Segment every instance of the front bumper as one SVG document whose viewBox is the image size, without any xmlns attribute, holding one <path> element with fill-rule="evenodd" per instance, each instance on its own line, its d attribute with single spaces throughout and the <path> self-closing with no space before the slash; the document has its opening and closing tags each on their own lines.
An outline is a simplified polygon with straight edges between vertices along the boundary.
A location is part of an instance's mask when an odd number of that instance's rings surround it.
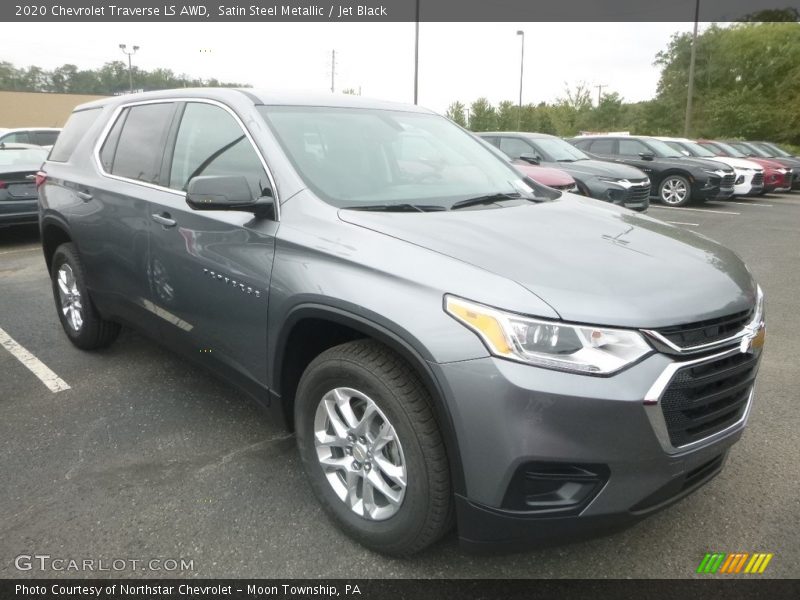
<svg viewBox="0 0 800 600">
<path fill-rule="evenodd" d="M 753 400 L 751 394 L 742 420 L 688 449 L 673 448 L 663 434 L 661 407 L 643 404 L 654 384 L 674 361 L 664 354 L 655 354 L 622 372 L 605 378 L 552 371 L 494 358 L 433 365 L 445 387 L 461 453 L 465 491 L 456 498 L 460 538 L 465 545 L 477 548 L 515 547 L 556 544 L 621 528 L 667 506 L 700 487 L 720 471 L 730 446 L 741 436 Z M 584 499 L 568 510 L 528 510 L 508 501 L 520 471 L 530 464 L 563 466 L 596 473 L 599 478 Z"/>
<path fill-rule="evenodd" d="M 591 197 L 633 210 L 643 212 L 649 208 L 651 191 L 649 181 L 645 182 L 635 181 L 627 185 L 604 181 L 597 179 L 588 179 L 584 184 Z"/>
</svg>

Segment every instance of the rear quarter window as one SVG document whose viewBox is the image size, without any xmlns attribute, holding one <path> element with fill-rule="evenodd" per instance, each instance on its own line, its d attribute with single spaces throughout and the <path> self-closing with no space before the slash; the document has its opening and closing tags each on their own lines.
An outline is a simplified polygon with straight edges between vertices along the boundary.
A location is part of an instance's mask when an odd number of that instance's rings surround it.
<svg viewBox="0 0 800 600">
<path fill-rule="evenodd" d="M 54 145 L 58 137 L 59 132 L 55 131 L 31 131 L 32 143 L 42 146 L 47 146 Z"/>
<path fill-rule="evenodd" d="M 75 149 L 90 127 L 94 124 L 101 112 L 101 108 L 96 108 L 73 112 L 68 120 L 63 130 L 57 138 L 48 160 L 56 162 L 67 162 L 70 158 Z"/>
<path fill-rule="evenodd" d="M 124 119 L 111 163 L 110 174 L 117 176 L 153 184 L 160 184 L 161 167 L 166 141 L 166 136 L 174 114 L 175 104 L 168 102 L 137 105 L 127 108 L 127 116 L 119 115 Z M 104 168 L 108 168 L 105 143 L 101 153 Z M 109 136 L 105 142 L 110 144 L 113 138 Z M 117 123 L 110 133 L 115 133 Z"/>
</svg>

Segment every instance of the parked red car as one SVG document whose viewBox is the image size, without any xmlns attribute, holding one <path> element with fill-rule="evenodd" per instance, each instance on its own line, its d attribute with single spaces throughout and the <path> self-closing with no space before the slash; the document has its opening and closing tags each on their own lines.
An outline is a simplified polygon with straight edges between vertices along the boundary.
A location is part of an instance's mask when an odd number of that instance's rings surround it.
<svg viewBox="0 0 800 600">
<path fill-rule="evenodd" d="M 786 192 L 791 190 L 792 186 L 792 172 L 783 165 L 773 160 L 760 157 L 748 156 L 727 143 L 713 140 L 697 140 L 697 143 L 712 151 L 715 155 L 740 158 L 745 158 L 754 162 L 760 165 L 764 168 L 764 187 L 761 194 L 772 192 Z"/>
<path fill-rule="evenodd" d="M 576 193 L 578 193 L 577 185 L 573 177 L 564 171 L 553 168 L 534 165 L 526 161 L 520 159 L 516 159 L 511 161 L 515 168 L 526 176 L 541 184 L 558 190 Z"/>
</svg>

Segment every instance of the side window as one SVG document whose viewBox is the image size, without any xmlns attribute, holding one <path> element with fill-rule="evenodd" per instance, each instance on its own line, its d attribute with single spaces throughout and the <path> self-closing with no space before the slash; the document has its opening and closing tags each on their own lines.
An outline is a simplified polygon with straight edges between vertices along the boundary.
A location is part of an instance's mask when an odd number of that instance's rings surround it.
<svg viewBox="0 0 800 600">
<path fill-rule="evenodd" d="M 107 136 L 100 151 L 100 158 L 103 169 L 108 173 L 112 172 L 116 152 L 120 135 L 129 111 L 127 108 L 121 112 Z"/>
<path fill-rule="evenodd" d="M 629 156 L 639 156 L 640 153 L 648 153 L 652 152 L 647 148 L 647 146 L 638 140 L 630 139 L 619 139 L 619 154 Z"/>
<path fill-rule="evenodd" d="M 517 159 L 523 154 L 535 154 L 535 152 L 531 146 L 526 142 L 518 138 L 504 137 L 500 138 L 499 148 L 512 159 Z"/>
<path fill-rule="evenodd" d="M 43 146 L 48 146 L 54 144 L 58 137 L 58 131 L 31 131 L 32 139 L 32 143 Z"/>
<path fill-rule="evenodd" d="M 95 122 L 102 112 L 102 108 L 95 108 L 74 112 L 72 113 L 65 125 L 63 130 L 58 137 L 48 159 L 50 161 L 61 162 L 65 162 L 69 160 L 74 150 L 87 132 Z"/>
<path fill-rule="evenodd" d="M 266 195 L 269 188 L 269 179 L 255 150 L 236 120 L 225 110 L 217 106 L 203 103 L 189 102 L 183 114 L 175 143 L 170 172 L 169 185 L 172 189 L 185 190 L 190 179 L 197 176 L 241 175 L 247 178 L 254 198 Z M 316 154 L 322 151 L 320 138 L 308 135 L 303 142 L 310 153 Z"/>
<path fill-rule="evenodd" d="M 154 184 L 159 183 L 166 134 L 172 119 L 174 108 L 174 103 L 157 103 L 133 106 L 129 108 L 117 142 L 110 173 L 118 176 Z M 111 142 L 107 138 L 106 143 Z"/>
<path fill-rule="evenodd" d="M 499 148 L 499 138 L 494 136 L 480 136 L 483 140 L 492 145 Z"/>
<path fill-rule="evenodd" d="M 2 143 L 30 143 L 30 139 L 29 135 L 27 131 L 16 131 L 8 134 L 2 138 Z"/>
<path fill-rule="evenodd" d="M 610 139 L 600 139 L 592 141 L 589 146 L 589 151 L 596 154 L 605 154 L 607 155 L 614 154 L 614 140 Z"/>
</svg>

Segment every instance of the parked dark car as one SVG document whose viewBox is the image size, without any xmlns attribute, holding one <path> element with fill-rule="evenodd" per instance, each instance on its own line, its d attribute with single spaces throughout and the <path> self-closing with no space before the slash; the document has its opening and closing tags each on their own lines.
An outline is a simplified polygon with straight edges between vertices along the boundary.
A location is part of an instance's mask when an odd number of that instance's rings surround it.
<svg viewBox="0 0 800 600">
<path fill-rule="evenodd" d="M 37 193 L 35 180 L 36 174 L 47 156 L 47 151 L 38 146 L 25 144 L 0 143 L 0 228 L 15 225 L 38 223 L 38 214 Z"/>
<path fill-rule="evenodd" d="M 635 210 L 644 211 L 649 207 L 650 181 L 645 173 L 636 168 L 607 161 L 594 159 L 561 138 L 545 134 L 535 133 L 503 132 L 488 132 L 476 134 L 501 150 L 512 159 L 525 160 L 533 164 L 562 169 L 571 175 L 575 180 L 581 193 L 590 197 L 614 203 Z"/>
<path fill-rule="evenodd" d="M 792 189 L 800 189 L 800 159 L 792 156 L 785 152 L 779 152 L 768 144 L 761 142 L 747 141 L 749 142 L 740 142 L 738 147 L 741 151 L 745 148 L 752 150 L 752 156 L 756 156 L 760 158 L 765 158 L 776 161 L 792 171 Z"/>
<path fill-rule="evenodd" d="M 761 194 L 773 192 L 782 192 L 791 190 L 792 180 L 792 171 L 781 164 L 771 159 L 754 156 L 745 153 L 730 144 L 715 140 L 707 140 L 701 139 L 696 142 L 716 155 L 725 157 L 740 158 L 750 160 L 760 165 L 764 170 L 764 185 Z"/>
<path fill-rule="evenodd" d="M 39 191 L 43 250 L 58 315 L 67 338 L 80 349 L 93 350 L 112 343 L 122 323 L 133 326 L 238 385 L 295 433 L 297 447 L 312 490 L 327 513 L 346 533 L 373 550 L 406 556 L 435 542 L 456 522 L 462 542 L 479 548 L 565 541 L 634 522 L 688 495 L 719 473 L 749 419 L 764 337 L 763 294 L 742 260 L 732 251 L 707 238 L 607 203 L 545 187 L 525 178 L 452 121 L 423 108 L 344 95 L 284 95 L 264 90 L 206 89 L 172 90 L 108 98 L 77 107 L 45 163 Z M 432 156 L 411 138 L 434 140 L 441 154 Z M 265 480 L 281 486 L 277 472 Z"/>
<path fill-rule="evenodd" d="M 652 183 L 651 194 L 664 204 L 671 206 L 683 206 L 689 203 L 715 199 L 727 199 L 733 195 L 735 178 L 734 169 L 715 161 L 686 157 L 663 142 L 654 138 L 641 136 L 586 136 L 572 139 L 571 143 L 581 149 L 604 160 L 614 160 L 640 169 L 648 175 Z"/>
</svg>

